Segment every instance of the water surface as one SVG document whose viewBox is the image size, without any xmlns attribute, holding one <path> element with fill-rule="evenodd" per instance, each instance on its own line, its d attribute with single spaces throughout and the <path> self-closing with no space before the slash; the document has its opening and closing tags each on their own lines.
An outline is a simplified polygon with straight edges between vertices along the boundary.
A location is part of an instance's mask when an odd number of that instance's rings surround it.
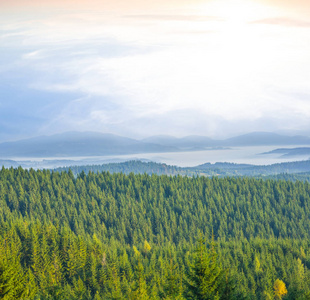
<svg viewBox="0 0 310 300">
<path fill-rule="evenodd" d="M 14 158 L 13 160 L 26 163 L 29 166 L 37 168 L 50 168 L 63 166 L 93 164 L 102 164 L 112 162 L 121 162 L 131 160 L 141 160 L 150 161 L 183 167 L 191 167 L 206 163 L 224 162 L 252 164 L 257 165 L 268 165 L 276 163 L 304 160 L 309 159 L 309 157 L 284 157 L 280 154 L 273 154 L 263 155 L 262 153 L 270 151 L 280 147 L 270 146 L 256 146 L 254 147 L 243 147 L 215 150 L 209 150 L 185 152 L 153 153 L 107 156 L 85 157 L 67 157 L 25 158 Z M 299 146 L 284 146 L 280 148 L 294 148 Z"/>
</svg>

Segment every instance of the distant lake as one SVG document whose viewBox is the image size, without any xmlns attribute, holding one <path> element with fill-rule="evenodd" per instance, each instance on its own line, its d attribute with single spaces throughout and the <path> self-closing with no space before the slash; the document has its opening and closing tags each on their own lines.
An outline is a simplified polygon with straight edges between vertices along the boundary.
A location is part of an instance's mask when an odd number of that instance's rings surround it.
<svg viewBox="0 0 310 300">
<path fill-rule="evenodd" d="M 198 151 L 184 152 L 162 153 L 131 155 L 126 156 L 127 159 L 135 158 L 151 160 L 152 161 L 165 163 L 171 165 L 175 165 L 183 167 L 190 167 L 199 165 L 208 162 L 212 163 L 219 162 L 224 162 L 241 163 L 259 165 L 267 165 L 277 163 L 309 159 L 309 157 L 282 157 L 278 154 L 273 154 L 263 155 L 260 153 L 268 152 L 277 148 L 294 148 L 298 146 L 271 147 L 267 146 L 243 147 L 218 150 L 210 150 Z"/>
<path fill-rule="evenodd" d="M 273 154 L 263 155 L 260 153 L 268 152 L 277 148 L 295 148 L 300 146 L 293 146 L 265 146 L 243 147 L 215 150 L 192 151 L 188 152 L 151 153 L 126 155 L 87 157 L 48 157 L 43 159 L 41 158 L 12 158 L 15 160 L 21 162 L 31 161 L 36 162 L 33 167 L 48 168 L 61 166 L 89 164 L 102 164 L 112 162 L 121 162 L 131 160 L 142 160 L 151 161 L 184 167 L 190 167 L 199 165 L 208 162 L 212 163 L 219 162 L 246 163 L 246 164 L 267 165 L 277 163 L 310 159 L 307 157 L 281 157 L 281 154 Z M 43 160 L 49 160 L 49 162 L 46 166 Z M 55 165 L 51 167 L 51 161 L 55 161 Z M 67 162 L 59 162 L 60 160 L 66 160 Z M 74 162 L 69 162 L 67 160 L 74 160 Z"/>
</svg>

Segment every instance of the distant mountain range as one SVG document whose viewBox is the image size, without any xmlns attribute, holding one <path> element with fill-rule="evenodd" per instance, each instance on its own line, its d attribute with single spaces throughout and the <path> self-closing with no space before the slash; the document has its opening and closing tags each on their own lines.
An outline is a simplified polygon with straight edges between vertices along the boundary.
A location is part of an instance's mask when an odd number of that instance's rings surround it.
<svg viewBox="0 0 310 300">
<path fill-rule="evenodd" d="M 62 157 L 85 156 L 94 156 L 117 155 L 147 153 L 156 153 L 186 151 L 192 151 L 212 149 L 221 149 L 229 147 L 258 146 L 273 146 L 296 145 L 310 145 L 310 138 L 305 136 L 288 136 L 272 133 L 258 132 L 246 134 L 223 140 L 217 140 L 202 136 L 189 136 L 181 138 L 166 135 L 158 136 L 154 136 L 140 140 L 109 134 L 90 132 L 68 132 L 49 136 L 43 136 L 11 142 L 0 143 L 0 158 L 25 157 Z"/>
<path fill-rule="evenodd" d="M 145 142 L 153 143 L 165 146 L 177 147 L 182 149 L 198 147 L 229 147 L 252 146 L 269 146 L 292 145 L 310 145 L 310 138 L 306 136 L 290 136 L 280 135 L 275 133 L 261 132 L 254 132 L 230 138 L 223 140 L 217 140 L 213 139 L 203 136 L 189 136 L 182 138 L 177 138 L 170 136 L 164 135 L 154 136 L 141 140 Z"/>
<path fill-rule="evenodd" d="M 66 133 L 49 136 L 43 136 L 12 142 L 0 143 L 0 157 L 61 157 L 84 156 L 93 156 L 116 155 L 157 152 L 167 152 L 178 151 L 178 149 L 174 147 L 166 146 L 143 142 L 137 140 L 110 134 L 105 134 L 93 132 L 66 132 Z"/>
<path fill-rule="evenodd" d="M 282 154 L 282 157 L 296 157 L 303 156 L 310 157 L 310 147 L 300 147 L 296 148 L 282 148 L 273 150 L 268 152 L 262 153 L 263 154 Z"/>
</svg>

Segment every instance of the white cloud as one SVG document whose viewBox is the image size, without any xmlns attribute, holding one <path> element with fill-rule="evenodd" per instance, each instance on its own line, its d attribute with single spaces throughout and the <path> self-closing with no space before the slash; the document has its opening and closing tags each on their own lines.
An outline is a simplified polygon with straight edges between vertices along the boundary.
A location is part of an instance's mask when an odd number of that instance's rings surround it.
<svg viewBox="0 0 310 300">
<path fill-rule="evenodd" d="M 120 15 L 110 15 L 88 12 L 38 18 L 33 21 L 21 22 L 22 26 L 12 24 L 13 36 L 8 31 L 1 36 L 2 41 L 11 41 L 10 46 L 25 52 L 12 63 L 12 71 L 22 67 L 32 75 L 27 80 L 28 88 L 44 91 L 76 94 L 79 99 L 65 104 L 51 123 L 46 124 L 43 130 L 56 125 L 65 128 L 73 127 L 101 130 L 134 132 L 139 131 L 141 135 L 166 130 L 201 134 L 223 132 L 225 127 L 236 130 L 265 128 L 267 124 L 275 129 L 287 126 L 309 128 L 310 99 L 299 95 L 310 95 L 310 47 L 309 28 L 251 24 L 223 18 L 198 15 L 173 15 L 169 14 L 135 15 L 127 19 Z"/>
</svg>

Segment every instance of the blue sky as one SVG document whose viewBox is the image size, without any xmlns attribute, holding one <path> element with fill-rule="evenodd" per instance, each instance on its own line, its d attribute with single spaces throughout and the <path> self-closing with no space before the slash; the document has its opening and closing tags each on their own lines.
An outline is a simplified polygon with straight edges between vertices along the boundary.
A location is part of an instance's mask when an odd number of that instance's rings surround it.
<svg viewBox="0 0 310 300">
<path fill-rule="evenodd" d="M 179 136 L 194 134 L 216 137 L 225 137 L 252 131 L 270 131 L 308 134 L 310 126 L 310 5 L 305 1 L 287 1 L 285 5 L 276 0 L 264 1 L 221 0 L 170 2 L 159 1 L 146 3 L 141 1 L 128 2 L 89 2 L 81 1 L 76 4 L 67 0 L 65 5 L 58 1 L 16 1 L 16 5 L 1 4 L 0 21 L 0 141 L 11 140 L 33 136 L 74 130 L 107 132 L 139 138 L 157 134 L 167 134 Z"/>
</svg>

